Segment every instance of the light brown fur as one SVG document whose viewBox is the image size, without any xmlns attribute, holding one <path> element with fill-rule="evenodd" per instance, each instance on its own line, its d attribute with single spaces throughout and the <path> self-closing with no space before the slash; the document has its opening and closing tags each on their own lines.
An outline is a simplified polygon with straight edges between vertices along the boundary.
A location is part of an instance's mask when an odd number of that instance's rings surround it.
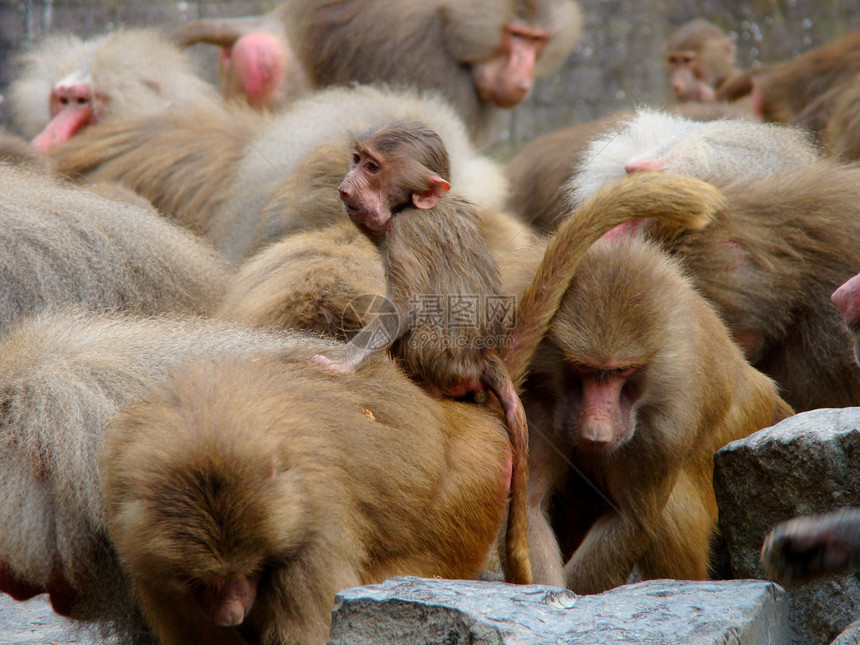
<svg viewBox="0 0 860 645">
<path fill-rule="evenodd" d="M 476 406 L 431 398 L 388 361 L 373 361 L 361 373 L 334 379 L 306 363 L 305 359 L 208 362 L 189 365 L 168 384 L 131 407 L 113 422 L 103 463 L 111 536 L 150 620 L 164 645 L 194 642 L 324 643 L 328 635 L 334 594 L 342 588 L 381 581 L 393 574 L 469 578 L 478 572 L 503 518 L 510 455 L 504 431 L 495 416 Z M 195 608 L 191 592 L 226 579 L 239 579 L 262 572 L 253 604 L 239 627 L 217 627 Z"/>
<path fill-rule="evenodd" d="M 368 322 L 379 306 L 385 291 L 385 284 L 379 254 L 374 245 L 344 217 L 344 221 L 329 227 L 290 236 L 268 247 L 243 264 L 232 281 L 220 307 L 219 317 L 255 326 L 305 330 L 327 335 L 346 342 Z M 376 297 L 376 310 L 366 310 Z"/>
<path fill-rule="evenodd" d="M 116 120 L 90 128 L 51 152 L 59 173 L 73 177 L 85 176 L 88 181 L 116 181 L 151 201 L 161 212 L 197 233 L 204 233 L 214 212 L 227 198 L 237 165 L 245 152 L 248 140 L 261 124 L 258 118 L 242 110 L 227 113 L 219 109 L 200 107 L 192 109 L 175 109 L 136 119 Z"/>
<path fill-rule="evenodd" d="M 680 261 L 701 293 L 713 303 L 754 366 L 778 382 L 783 397 L 798 411 L 824 407 L 844 407 L 860 404 L 860 370 L 854 361 L 852 351 L 853 339 L 830 300 L 833 291 L 856 273 L 860 261 L 859 170 L 822 159 L 812 165 L 763 178 L 714 181 L 729 201 L 729 206 L 707 230 L 693 234 L 657 224 L 649 234 Z"/>
<path fill-rule="evenodd" d="M 565 586 L 579 593 L 596 593 L 626 582 L 635 564 L 644 578 L 707 578 L 709 547 L 717 512 L 711 481 L 713 452 L 725 443 L 773 423 L 791 413 L 767 378 L 750 368 L 711 308 L 656 248 L 634 240 L 598 243 L 582 260 L 544 341 L 534 358 L 522 395 L 530 423 L 530 541 L 536 582 Z M 587 410 L 579 379 L 597 368 L 637 365 L 622 395 L 632 397 L 632 427 L 604 448 L 589 445 L 584 434 L 588 417 L 578 417 L 578 410 Z M 531 260 L 507 276 L 508 285 L 532 283 Z M 646 198 L 656 204 L 668 193 L 659 192 Z"/>
<path fill-rule="evenodd" d="M 248 249 L 248 257 L 253 255 L 268 245 L 294 233 L 326 227 L 344 219 L 337 188 L 349 168 L 349 159 L 352 146 L 348 138 L 344 137 L 341 141 L 323 145 L 313 150 L 276 189 L 265 208 Z"/>
</svg>

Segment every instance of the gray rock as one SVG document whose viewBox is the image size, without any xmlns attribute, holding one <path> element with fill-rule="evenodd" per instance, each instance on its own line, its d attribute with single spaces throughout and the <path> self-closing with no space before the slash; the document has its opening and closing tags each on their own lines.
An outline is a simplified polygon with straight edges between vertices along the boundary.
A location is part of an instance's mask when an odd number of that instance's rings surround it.
<svg viewBox="0 0 860 645">
<path fill-rule="evenodd" d="M 19 602 L 0 592 L 0 642 L 4 645 L 45 645 L 49 643 L 53 645 L 95 645 L 98 641 L 77 623 L 68 620 L 54 613 L 45 594 L 24 602 Z"/>
<path fill-rule="evenodd" d="M 860 645 L 860 620 L 857 620 L 849 625 L 847 629 L 840 634 L 830 645 Z"/>
<path fill-rule="evenodd" d="M 799 414 L 742 440 L 730 443 L 715 454 L 714 484 L 719 508 L 719 530 L 728 552 L 731 575 L 738 578 L 763 578 L 759 555 L 764 538 L 777 523 L 795 516 L 817 514 L 860 504 L 860 408 L 814 410 Z M 828 643 L 860 615 L 860 580 L 853 575 L 798 587 L 789 591 L 793 642 L 803 644 Z"/>
<path fill-rule="evenodd" d="M 560 588 L 534 585 L 524 586 L 474 581 L 431 580 L 400 576 L 378 584 L 346 590 L 336 596 L 329 645 L 468 644 L 479 645 L 514 644 L 532 645 L 566 643 L 577 645 L 646 644 L 652 645 L 761 644 L 781 645 L 789 643 L 788 610 L 784 591 L 777 584 L 755 581 L 700 582 L 657 580 L 624 586 L 598 595 L 580 596 Z"/>
</svg>

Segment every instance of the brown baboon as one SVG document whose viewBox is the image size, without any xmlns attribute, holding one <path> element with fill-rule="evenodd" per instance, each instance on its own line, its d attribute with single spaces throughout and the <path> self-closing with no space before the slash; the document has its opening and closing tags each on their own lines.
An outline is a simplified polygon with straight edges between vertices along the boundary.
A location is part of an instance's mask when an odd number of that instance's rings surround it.
<svg viewBox="0 0 860 645">
<path fill-rule="evenodd" d="M 856 31 L 809 50 L 790 60 L 749 70 L 721 88 L 717 96 L 731 100 L 749 93 L 753 109 L 762 119 L 802 126 L 819 138 L 831 118 L 844 89 L 856 83 L 860 68 L 860 31 Z"/>
<path fill-rule="evenodd" d="M 62 183 L 52 176 L 0 165 L 0 219 L 3 232 L 0 242 L 0 332 L 4 333 L 11 324 L 50 305 L 79 304 L 94 310 L 118 309 L 144 314 L 178 311 L 206 314 L 214 310 L 227 288 L 228 273 L 222 258 L 204 242 L 161 218 L 152 210 L 113 200 Z"/>
<path fill-rule="evenodd" d="M 735 44 L 719 27 L 703 19 L 697 19 L 686 23 L 673 32 L 664 47 L 664 60 L 672 91 L 679 102 L 693 101 L 710 102 L 715 100 L 715 92 L 724 83 L 741 72 L 735 65 Z"/>
<path fill-rule="evenodd" d="M 459 398 L 489 389 L 503 406 L 512 448 L 511 500 L 504 561 L 509 582 L 532 584 L 526 531 L 525 500 L 527 477 L 527 424 L 516 390 L 500 356 L 504 319 L 489 312 L 489 308 L 501 300 L 501 285 L 497 265 L 479 230 L 477 208 L 465 199 L 448 194 L 450 171 L 449 157 L 440 137 L 424 124 L 398 121 L 373 129 L 355 139 L 351 167 L 338 189 L 347 216 L 380 249 L 387 282 L 386 307 L 332 359 L 319 355 L 311 360 L 332 373 L 353 373 L 373 352 L 389 348 L 411 376 L 434 394 Z M 451 298 L 474 299 L 475 316 L 465 315 L 463 325 L 453 320 Z M 413 298 L 446 299 L 428 314 Z M 435 320 L 440 313 L 445 320 Z"/>
<path fill-rule="evenodd" d="M 712 161 L 700 146 L 688 148 L 703 136 L 705 126 L 694 125 L 687 142 L 679 141 L 661 158 L 659 154 L 638 158 L 637 167 L 670 167 L 675 148 L 686 153 L 679 159 L 689 167 L 685 170 L 716 185 L 726 195 L 730 206 L 712 226 L 698 233 L 656 224 L 646 233 L 681 261 L 701 293 L 713 303 L 752 364 L 776 380 L 785 399 L 798 411 L 824 407 L 842 407 L 860 404 L 860 370 L 851 357 L 851 338 L 828 299 L 835 289 L 855 273 L 860 262 L 859 170 L 816 156 L 797 130 L 763 124 L 724 122 L 723 128 L 736 128 L 737 139 L 745 128 L 760 132 L 760 146 L 744 144 L 720 148 Z M 619 135 L 602 152 L 597 141 L 592 144 L 595 159 L 570 182 L 573 193 L 585 196 L 606 179 L 616 176 L 638 142 L 656 128 L 643 128 L 647 121 L 642 118 L 626 144 Z"/>
<path fill-rule="evenodd" d="M 305 73 L 295 56 L 286 37 L 286 25 L 290 19 L 283 4 L 266 14 L 256 17 L 224 19 L 208 19 L 189 22 L 173 31 L 170 37 L 182 47 L 202 42 L 220 46 L 218 74 L 222 97 L 227 101 L 238 97 L 257 109 L 280 109 L 291 100 L 308 92 L 309 86 Z"/>
<path fill-rule="evenodd" d="M 147 643 L 152 640 L 143 624 L 109 542 L 97 464 L 107 422 L 124 406 L 142 395 L 185 360 L 204 357 L 272 355 L 309 341 L 276 333 L 269 333 L 202 319 L 142 318 L 89 314 L 78 309 L 66 311 L 46 311 L 6 332 L 0 342 L 0 516 L 0 590 L 21 600 L 46 591 L 56 612 L 84 621 L 100 621 L 106 639 L 119 639 L 124 643 Z M 319 351 L 319 342 L 315 342 L 311 351 Z"/>
<path fill-rule="evenodd" d="M 33 143 L 40 152 L 46 153 L 87 126 L 108 119 L 152 113 L 172 106 L 202 102 L 216 104 L 218 99 L 211 87 L 197 76 L 185 54 L 155 30 L 123 29 L 86 41 L 73 35 L 50 35 L 20 56 L 20 71 L 10 88 L 9 97 L 13 119 L 22 134 L 29 138 L 36 137 Z"/>
<path fill-rule="evenodd" d="M 644 578 L 705 579 L 708 573 L 710 542 L 716 522 L 717 508 L 712 485 L 713 453 L 725 443 L 772 424 L 792 413 L 770 380 L 748 365 L 712 307 L 694 290 L 677 265 L 654 245 L 635 238 L 600 242 L 582 259 L 539 351 L 535 355 L 521 394 L 530 424 L 529 539 L 536 582 L 568 587 L 578 593 L 597 593 L 626 582 L 635 564 Z M 530 284 L 532 271 L 508 265 L 507 285 Z"/>
<path fill-rule="evenodd" d="M 385 288 L 385 281 L 378 251 L 371 242 L 345 218 L 342 222 L 328 227 L 289 236 L 259 252 L 239 268 L 222 302 L 218 316 L 254 326 L 305 330 L 327 335 L 345 342 L 371 320 L 380 307 Z"/>
<path fill-rule="evenodd" d="M 494 414 L 479 406 L 430 397 L 389 360 L 371 360 L 361 372 L 335 379 L 307 363 L 310 354 L 291 353 L 291 360 L 209 361 L 188 365 L 167 384 L 130 407 L 112 422 L 102 463 L 111 538 L 149 621 L 163 645 L 194 643 L 324 643 L 328 635 L 334 597 L 338 590 L 405 574 L 429 577 L 473 578 L 482 567 L 505 514 L 511 456 L 504 430 Z"/>
<path fill-rule="evenodd" d="M 438 92 L 454 106 L 474 137 L 484 143 L 489 137 L 494 123 L 492 116 L 497 107 L 512 107 L 527 97 L 532 87 L 534 77 L 549 73 L 567 57 L 580 36 L 579 6 L 571 0 L 469 0 L 451 3 L 444 0 L 410 0 L 394 3 L 383 0 L 337 0 L 321 3 L 308 0 L 287 0 L 286 7 L 288 37 L 312 84 L 317 87 L 363 83 L 385 83 L 394 87 L 410 87 Z"/>
<path fill-rule="evenodd" d="M 247 257 L 266 206 L 277 189 L 316 148 L 339 140 L 348 132 L 358 132 L 391 119 L 418 120 L 429 124 L 443 139 L 452 159 L 452 178 L 465 196 L 490 212 L 501 212 L 507 183 L 499 165 L 476 152 L 457 113 L 440 99 L 407 91 L 398 92 L 368 87 L 328 89 L 299 100 L 261 127 L 255 126 L 260 117 L 252 117 L 250 129 L 235 123 L 235 116 L 204 120 L 199 114 L 173 113 L 93 127 L 57 149 L 54 157 L 61 173 L 73 175 L 87 174 L 120 182 L 141 193 L 167 214 L 178 214 L 196 230 L 201 230 L 231 261 L 238 264 Z"/>
<path fill-rule="evenodd" d="M 834 290 L 856 273 L 860 262 L 860 170 L 824 159 L 808 166 L 785 171 L 771 177 L 713 181 L 728 199 L 729 207 L 708 229 L 696 234 L 657 223 L 645 232 L 680 261 L 701 293 L 712 302 L 753 365 L 776 381 L 784 399 L 798 411 L 827 407 L 846 407 L 860 404 L 860 369 L 853 360 L 851 335 L 829 300 Z"/>
</svg>

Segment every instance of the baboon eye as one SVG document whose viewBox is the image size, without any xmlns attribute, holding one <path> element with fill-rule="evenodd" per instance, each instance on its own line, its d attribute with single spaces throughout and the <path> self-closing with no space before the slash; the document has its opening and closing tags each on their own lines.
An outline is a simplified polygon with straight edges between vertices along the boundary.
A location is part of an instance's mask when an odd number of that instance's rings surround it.
<svg viewBox="0 0 860 645">
<path fill-rule="evenodd" d="M 356 152 L 354 152 L 352 157 L 352 161 L 353 165 L 358 165 L 360 162 L 360 154 Z"/>
<path fill-rule="evenodd" d="M 371 173 L 376 173 L 380 170 L 380 166 L 374 161 L 369 159 L 365 164 L 365 168 Z"/>
</svg>

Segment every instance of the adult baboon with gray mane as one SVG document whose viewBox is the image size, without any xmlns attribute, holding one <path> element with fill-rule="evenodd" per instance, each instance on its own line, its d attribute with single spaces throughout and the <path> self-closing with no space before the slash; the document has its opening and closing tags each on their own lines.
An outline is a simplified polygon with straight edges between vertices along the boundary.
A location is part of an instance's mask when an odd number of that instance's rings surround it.
<svg viewBox="0 0 860 645">
<path fill-rule="evenodd" d="M 88 126 L 107 120 L 157 112 L 172 106 L 202 103 L 216 106 L 219 100 L 211 87 L 197 75 L 188 57 L 156 30 L 138 29 L 122 29 L 86 40 L 70 34 L 49 35 L 22 53 L 18 61 L 20 68 L 9 90 L 12 117 L 20 133 L 27 138 L 35 138 L 33 143 L 40 152 L 46 153 Z"/>
<path fill-rule="evenodd" d="M 227 287 L 228 273 L 222 258 L 203 241 L 160 217 L 152 210 L 109 199 L 63 183 L 52 176 L 0 165 L 0 226 L 4 234 L 0 237 L 0 335 L 14 323 L 50 305 L 79 304 L 91 310 L 117 309 L 144 314 L 185 311 L 200 314 L 211 313 Z"/>
</svg>

